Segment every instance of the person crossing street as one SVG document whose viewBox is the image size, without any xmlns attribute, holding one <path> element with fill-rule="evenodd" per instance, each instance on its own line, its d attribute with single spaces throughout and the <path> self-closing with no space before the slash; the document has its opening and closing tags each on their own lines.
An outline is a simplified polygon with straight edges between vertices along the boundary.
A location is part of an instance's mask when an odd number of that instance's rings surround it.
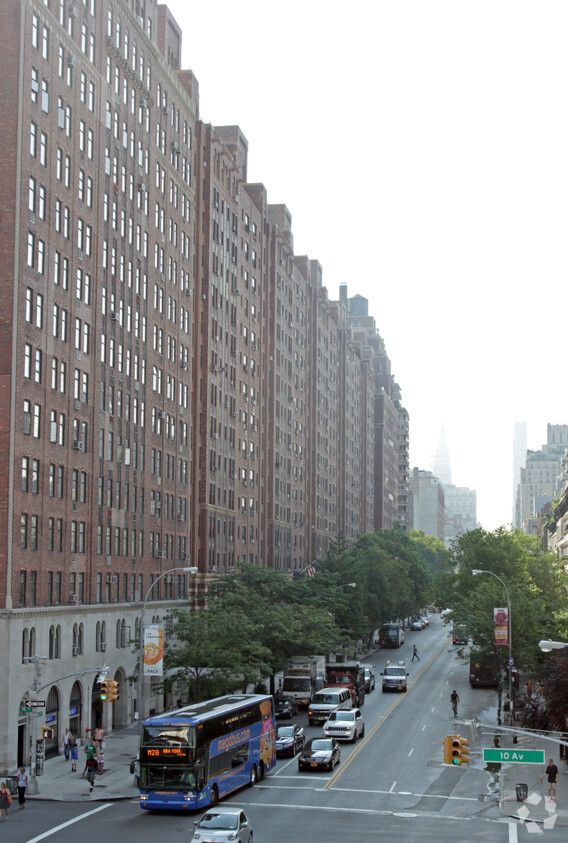
<svg viewBox="0 0 568 843">
<path fill-rule="evenodd" d="M 413 655 L 411 661 L 414 661 L 416 658 L 419 662 L 420 660 L 420 659 L 416 645 L 414 645 L 413 648 Z"/>
</svg>

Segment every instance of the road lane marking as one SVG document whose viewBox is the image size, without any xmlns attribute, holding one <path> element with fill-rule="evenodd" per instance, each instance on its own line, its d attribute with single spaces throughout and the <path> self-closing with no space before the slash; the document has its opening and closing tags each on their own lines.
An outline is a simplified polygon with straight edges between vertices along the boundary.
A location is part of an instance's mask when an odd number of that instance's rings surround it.
<svg viewBox="0 0 568 843">
<path fill-rule="evenodd" d="M 356 788 L 335 787 L 333 792 L 338 792 L 364 794 L 375 796 L 379 795 L 410 796 L 416 799 L 436 799 L 452 801 L 467 801 L 476 803 L 480 801 L 478 797 L 456 796 L 441 794 L 417 793 L 406 791 L 380 790 L 375 790 Z M 297 785 L 284 785 L 274 786 L 263 784 L 257 789 L 267 789 L 280 790 L 284 789 L 293 790 L 307 790 L 312 788 L 303 788 L 299 782 Z M 313 788 L 314 792 L 327 792 L 325 786 Z M 296 781 L 295 776 L 292 780 Z"/>
<path fill-rule="evenodd" d="M 325 786 L 326 789 L 330 789 L 335 783 L 340 778 L 360 752 L 369 742 L 374 735 L 392 713 L 397 706 L 405 699 L 416 683 L 427 669 L 437 658 L 446 647 L 448 642 L 444 642 L 435 653 L 432 657 L 418 672 L 409 685 L 407 693 L 400 693 L 382 716 L 377 721 L 365 735 L 361 740 L 357 747 L 353 749 L 347 760 L 338 767 L 336 772 L 331 777 Z"/>
<path fill-rule="evenodd" d="M 409 758 L 413 753 L 414 751 L 414 747 L 412 747 L 409 752 L 408 755 Z"/>
<path fill-rule="evenodd" d="M 395 787 L 397 783 L 397 781 L 395 780 L 392 785 L 389 792 L 391 793 L 393 792 Z"/>
<path fill-rule="evenodd" d="M 65 822 L 33 838 L 29 839 L 26 843 L 35 843 L 53 835 L 54 834 L 59 831 L 85 819 L 111 806 L 112 803 L 106 803 L 86 813 Z"/>
</svg>

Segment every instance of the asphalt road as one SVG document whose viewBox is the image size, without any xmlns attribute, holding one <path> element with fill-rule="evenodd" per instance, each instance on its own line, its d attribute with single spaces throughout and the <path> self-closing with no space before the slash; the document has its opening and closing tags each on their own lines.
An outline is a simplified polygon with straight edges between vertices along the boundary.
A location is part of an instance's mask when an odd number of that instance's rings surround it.
<svg viewBox="0 0 568 843">
<path fill-rule="evenodd" d="M 389 840 L 452 842 L 484 840 L 493 843 L 514 843 L 529 836 L 525 826 L 506 820 L 495 805 L 490 778 L 479 761 L 463 767 L 443 766 L 442 737 L 455 731 L 449 698 L 452 687 L 457 689 L 461 700 L 459 717 L 467 719 L 493 705 L 494 691 L 468 688 L 468 663 L 459 660 L 437 615 L 428 629 L 408 634 L 404 646 L 398 650 L 377 652 L 371 659 L 376 667 L 377 687 L 362 707 L 367 734 L 355 744 L 342 744 L 342 762 L 333 773 L 298 773 L 296 758 L 279 760 L 273 773 L 252 789 L 247 788 L 229 798 L 232 803 L 244 806 L 254 830 L 255 843 L 341 843 Z M 0 838 L 16 843 L 49 840 L 59 843 L 102 841 L 191 841 L 195 816 L 141 812 L 136 801 L 96 804 L 29 802 L 25 811 L 12 810 L 8 820 L 1 819 Z M 388 658 L 397 661 L 405 657 L 410 675 L 408 693 L 381 693 L 380 672 Z M 318 735 L 321 729 L 307 726 L 307 715 L 302 712 L 296 720 L 304 727 L 308 737 Z M 547 841 L 564 839 L 563 829 L 545 831 Z M 410 663 L 413 643 L 418 645 L 422 661 Z"/>
</svg>

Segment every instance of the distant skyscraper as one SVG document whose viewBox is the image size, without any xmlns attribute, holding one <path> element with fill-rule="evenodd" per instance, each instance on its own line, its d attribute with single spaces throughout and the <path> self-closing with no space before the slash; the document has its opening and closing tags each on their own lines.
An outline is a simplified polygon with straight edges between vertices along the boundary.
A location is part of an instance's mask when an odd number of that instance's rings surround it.
<svg viewBox="0 0 568 843">
<path fill-rule="evenodd" d="M 513 455 L 513 517 L 512 522 L 517 529 L 521 526 L 520 519 L 520 489 L 521 469 L 525 467 L 526 463 L 527 445 L 527 422 L 519 422 L 514 424 Z"/>
<path fill-rule="evenodd" d="M 451 485 L 452 481 L 450 459 L 450 457 L 443 424 L 442 423 L 440 431 L 438 443 L 431 469 L 433 473 L 444 486 Z"/>
</svg>

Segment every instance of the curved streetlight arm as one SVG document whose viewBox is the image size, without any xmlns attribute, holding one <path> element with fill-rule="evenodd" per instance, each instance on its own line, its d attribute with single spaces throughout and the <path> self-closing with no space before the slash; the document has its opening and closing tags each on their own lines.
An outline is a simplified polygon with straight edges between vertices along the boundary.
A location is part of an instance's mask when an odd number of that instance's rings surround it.
<svg viewBox="0 0 568 843">
<path fill-rule="evenodd" d="M 548 640 L 541 640 L 539 643 L 539 648 L 544 652 L 550 652 L 553 650 L 560 650 L 568 647 L 568 642 L 560 642 Z"/>
<path fill-rule="evenodd" d="M 141 613 L 139 635 L 139 656 L 138 673 L 137 694 L 136 713 L 139 719 L 142 719 L 143 707 L 142 703 L 143 687 L 144 647 L 144 626 L 146 605 L 151 593 L 156 585 L 163 577 L 175 572 L 180 571 L 187 573 L 194 574 L 198 572 L 198 568 L 193 566 L 175 567 L 163 572 L 151 584 L 146 594 L 143 604 Z"/>
</svg>

